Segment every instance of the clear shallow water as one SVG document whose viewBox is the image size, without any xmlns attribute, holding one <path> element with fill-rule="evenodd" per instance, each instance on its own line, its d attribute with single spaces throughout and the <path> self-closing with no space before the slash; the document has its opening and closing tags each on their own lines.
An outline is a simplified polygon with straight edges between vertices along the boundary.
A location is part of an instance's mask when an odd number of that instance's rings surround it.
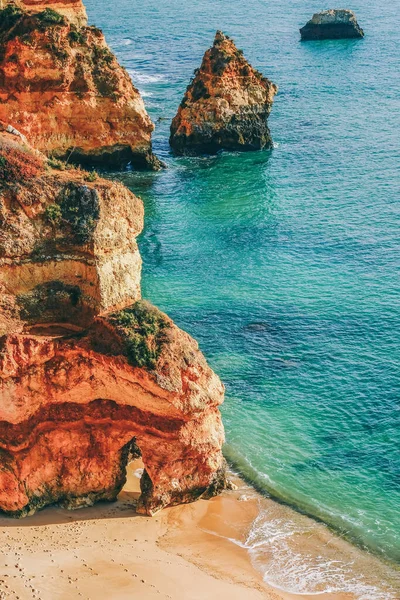
<svg viewBox="0 0 400 600">
<path fill-rule="evenodd" d="M 156 123 L 155 150 L 168 164 L 168 170 L 159 174 L 128 174 L 119 176 L 145 200 L 147 225 L 139 243 L 144 262 L 143 293 L 200 341 L 201 347 L 228 388 L 223 413 L 227 436 L 226 455 L 261 488 L 340 530 L 350 539 L 391 561 L 400 559 L 400 409 L 400 231 L 399 138 L 400 114 L 398 62 L 400 0 L 381 7 L 372 0 L 351 3 L 367 36 L 364 40 L 299 43 L 298 28 L 322 5 L 315 1 L 285 0 L 273 4 L 256 0 L 196 0 L 170 2 L 121 0 L 114 4 L 87 0 L 90 20 L 103 28 L 109 42 L 143 94 L 149 112 Z M 218 27 L 233 37 L 252 63 L 281 87 L 269 122 L 276 146 L 273 151 L 192 159 L 174 159 L 168 152 L 168 129 L 186 86 Z"/>
</svg>

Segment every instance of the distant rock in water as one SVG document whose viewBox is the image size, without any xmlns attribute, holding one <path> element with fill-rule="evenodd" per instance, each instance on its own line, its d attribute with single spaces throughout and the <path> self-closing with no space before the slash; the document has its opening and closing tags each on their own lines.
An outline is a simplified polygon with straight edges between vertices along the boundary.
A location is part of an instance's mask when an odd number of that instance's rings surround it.
<svg viewBox="0 0 400 600">
<path fill-rule="evenodd" d="M 177 154 L 213 154 L 221 149 L 236 150 L 256 150 L 272 147 L 272 141 L 267 122 L 278 87 L 252 67 L 244 57 L 242 50 L 238 50 L 232 40 L 218 30 L 213 45 L 205 54 L 200 68 L 195 71 L 194 77 L 187 89 L 177 113 L 171 124 L 170 144 Z"/>
<path fill-rule="evenodd" d="M 358 24 L 355 15 L 353 11 L 345 9 L 333 9 L 314 14 L 312 18 L 300 31 L 302 40 L 344 39 L 347 38 L 360 38 L 364 37 L 364 33 Z"/>
</svg>

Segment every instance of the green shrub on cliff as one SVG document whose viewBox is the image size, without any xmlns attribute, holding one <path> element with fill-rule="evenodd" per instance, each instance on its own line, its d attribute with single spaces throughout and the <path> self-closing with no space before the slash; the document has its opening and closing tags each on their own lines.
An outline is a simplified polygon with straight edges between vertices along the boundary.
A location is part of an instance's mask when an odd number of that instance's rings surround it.
<svg viewBox="0 0 400 600">
<path fill-rule="evenodd" d="M 83 44 L 85 42 L 85 38 L 83 34 L 75 29 L 71 29 L 71 30 L 68 35 L 69 39 L 71 43 Z"/>
<path fill-rule="evenodd" d="M 55 158 L 51 157 L 49 158 L 48 159 L 48 166 L 54 169 L 63 171 L 67 169 L 69 167 L 68 166 L 65 162 Z"/>
<path fill-rule="evenodd" d="M 97 172 L 94 170 L 91 171 L 87 173 L 89 174 L 85 175 L 84 180 L 88 182 L 93 182 L 97 180 L 98 176 Z"/>
<path fill-rule="evenodd" d="M 59 201 L 62 219 L 69 228 L 72 234 L 74 243 L 81 245 L 87 243 L 91 240 L 100 216 L 100 207 L 98 194 L 96 190 L 83 185 L 77 185 L 72 183 L 65 187 L 61 194 Z"/>
<path fill-rule="evenodd" d="M 37 17 L 42 23 L 62 25 L 66 23 L 64 16 L 52 9 L 46 8 L 45 10 L 37 15 Z"/>
<path fill-rule="evenodd" d="M 23 13 L 21 9 L 14 5 L 10 5 L 0 11 L 0 25 L 1 29 L 7 29 L 11 27 L 16 23 Z"/>
<path fill-rule="evenodd" d="M 47 206 L 45 210 L 44 217 L 47 222 L 54 227 L 58 226 L 61 222 L 62 218 L 62 212 L 60 206 L 56 204 L 52 204 L 52 205 Z"/>
<path fill-rule="evenodd" d="M 170 326 L 169 322 L 161 312 L 146 301 L 138 301 L 130 307 L 109 316 L 109 320 L 116 328 L 124 341 L 126 348 L 126 354 L 129 362 L 132 366 L 153 370 L 155 367 L 163 346 L 166 341 L 166 331 Z"/>
</svg>

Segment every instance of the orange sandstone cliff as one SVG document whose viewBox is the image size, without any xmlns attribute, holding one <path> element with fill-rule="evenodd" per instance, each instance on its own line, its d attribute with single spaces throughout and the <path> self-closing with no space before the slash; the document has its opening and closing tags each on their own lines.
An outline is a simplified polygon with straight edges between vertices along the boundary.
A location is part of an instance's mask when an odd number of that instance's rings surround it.
<svg viewBox="0 0 400 600">
<path fill-rule="evenodd" d="M 252 67 L 244 57 L 242 51 L 237 49 L 232 39 L 225 35 L 221 31 L 217 31 L 213 45 L 205 54 L 200 68 L 195 71 L 193 79 L 188 87 L 171 126 L 170 145 L 177 154 L 192 154 L 215 153 L 222 149 L 233 150 L 256 150 L 272 147 L 272 141 L 267 122 L 278 87 Z"/>
<path fill-rule="evenodd" d="M 66 168 L 33 149 L 12 126 L 0 126 L 0 510 L 14 516 L 25 516 L 46 505 L 56 503 L 73 509 L 90 505 L 99 500 L 115 500 L 125 481 L 128 460 L 141 455 L 145 467 L 137 511 L 151 515 L 163 507 L 213 496 L 227 486 L 224 461 L 221 450 L 224 437 L 219 408 L 223 398 L 223 385 L 207 364 L 195 341 L 156 308 L 140 299 L 141 262 L 135 239 L 143 227 L 143 209 L 141 201 L 120 184 L 104 180 L 84 171 Z"/>
<path fill-rule="evenodd" d="M 41 12 L 48 8 L 56 11 L 65 16 L 73 23 L 79 27 L 87 25 L 87 17 L 86 10 L 83 4 L 82 0 L 18 0 L 0 0 L 0 9 L 4 9 L 9 5 L 13 5 L 19 8 L 31 11 L 32 12 Z"/>
<path fill-rule="evenodd" d="M 86 27 L 86 12 L 80 0 L 49 1 L 23 0 L 10 4 L 0 11 L 0 120 L 11 124 L 29 138 L 33 146 L 47 155 L 92 164 L 118 166 L 130 163 L 135 167 L 157 169 L 162 165 L 152 152 L 151 134 L 154 128 L 138 90 L 134 87 L 126 70 L 120 66 L 108 47 L 101 31 L 95 27 Z"/>
</svg>

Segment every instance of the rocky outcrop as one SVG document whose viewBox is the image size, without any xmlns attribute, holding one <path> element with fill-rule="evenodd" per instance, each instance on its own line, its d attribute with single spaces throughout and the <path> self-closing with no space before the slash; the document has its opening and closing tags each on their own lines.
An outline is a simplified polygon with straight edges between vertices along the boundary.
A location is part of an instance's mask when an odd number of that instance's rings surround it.
<svg viewBox="0 0 400 600">
<path fill-rule="evenodd" d="M 138 91 L 133 85 L 127 72 L 120 66 L 108 47 L 101 31 L 94 27 L 80 27 L 52 8 L 47 8 L 40 12 L 24 11 L 11 4 L 0 12 L 0 120 L 11 124 L 28 137 L 33 146 L 48 156 L 64 158 L 82 163 L 116 166 L 132 163 L 134 167 L 157 169 L 162 165 L 152 153 L 151 136 L 154 127 L 147 113 L 142 99 Z M 74 0 L 67 12 L 74 11 L 83 5 Z M 64 0 L 59 7 L 71 5 Z M 48 3 L 37 3 L 36 9 Z"/>
<path fill-rule="evenodd" d="M 20 138 L 5 132 L 2 136 L 0 151 L 0 287 L 3 309 L 0 315 L 0 336 L 10 329 L 10 322 L 21 323 L 73 322 L 77 326 L 85 327 L 96 314 L 126 306 L 140 298 L 140 282 L 141 262 L 136 239 L 143 226 L 143 204 L 121 184 L 101 179 L 92 174 L 77 170 L 58 170 L 65 165 L 48 160 L 28 146 L 20 144 Z"/>
<path fill-rule="evenodd" d="M 347 38 L 359 38 L 364 37 L 364 33 L 358 24 L 355 15 L 353 11 L 344 9 L 333 9 L 314 14 L 312 18 L 300 31 L 302 40 L 344 39 Z"/>
<path fill-rule="evenodd" d="M 193 79 L 187 89 L 176 116 L 172 121 L 170 141 L 171 146 L 177 154 L 191 154 L 214 153 L 222 149 L 233 150 L 256 150 L 271 147 L 272 141 L 267 122 L 278 87 L 250 65 L 229 37 L 218 31 L 212 47 L 205 54 L 200 69 L 196 70 Z"/>
<path fill-rule="evenodd" d="M 207 364 L 196 343 L 164 314 L 140 299 L 140 260 L 135 239 L 143 225 L 143 209 L 140 200 L 122 186 L 49 160 L 32 148 L 14 129 L 3 125 L 0 140 L 0 510 L 14 516 L 25 516 L 48 504 L 57 503 L 70 508 L 85 507 L 99 500 L 115 500 L 125 481 L 125 469 L 130 458 L 141 455 L 145 467 L 137 511 L 151 515 L 163 507 L 213 496 L 228 485 L 221 450 L 224 437 L 219 408 L 223 398 L 223 385 Z"/>
<path fill-rule="evenodd" d="M 78 27 L 87 26 L 87 17 L 86 10 L 83 4 L 82 0 L 10 0 L 0 0 L 0 10 L 4 9 L 7 6 L 12 5 L 31 12 L 41 12 L 47 9 L 54 10 L 66 17 L 74 24 Z"/>
</svg>

